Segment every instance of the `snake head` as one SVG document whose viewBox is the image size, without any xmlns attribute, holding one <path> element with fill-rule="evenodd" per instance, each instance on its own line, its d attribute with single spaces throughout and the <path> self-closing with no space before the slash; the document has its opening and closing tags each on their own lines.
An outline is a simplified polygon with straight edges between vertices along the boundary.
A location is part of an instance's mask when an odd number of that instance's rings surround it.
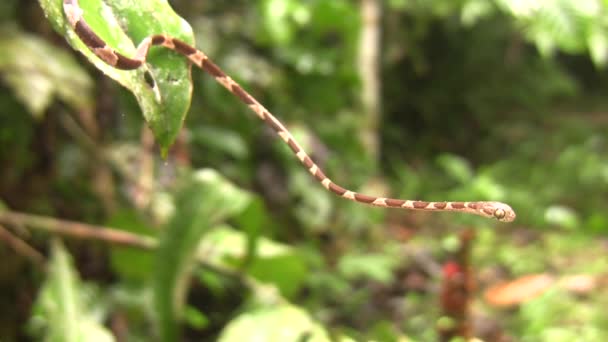
<svg viewBox="0 0 608 342">
<path fill-rule="evenodd" d="M 509 205 L 499 202 L 485 202 L 481 209 L 483 216 L 494 218 L 502 222 L 512 222 L 517 217 L 514 211 Z"/>
</svg>

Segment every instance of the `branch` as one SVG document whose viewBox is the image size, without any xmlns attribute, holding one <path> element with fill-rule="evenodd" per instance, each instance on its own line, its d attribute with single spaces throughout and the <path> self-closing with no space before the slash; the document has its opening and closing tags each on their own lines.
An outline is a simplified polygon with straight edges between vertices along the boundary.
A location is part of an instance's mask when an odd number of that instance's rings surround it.
<svg viewBox="0 0 608 342">
<path fill-rule="evenodd" d="M 33 262 L 36 266 L 44 267 L 45 259 L 43 255 L 34 248 L 29 245 L 21 239 L 13 234 L 1 225 L 0 226 L 0 240 L 2 240 L 17 253 L 22 255 Z"/>
<path fill-rule="evenodd" d="M 147 250 L 155 250 L 158 245 L 158 241 L 154 238 L 130 233 L 110 227 L 94 225 L 42 216 L 0 210 L 0 224 L 19 226 L 25 226 L 46 231 L 53 234 L 57 234 L 85 240 L 98 240 L 117 245 L 142 249 Z M 213 265 L 204 260 L 204 256 L 197 256 L 197 261 L 201 266 L 226 277 L 238 279 L 249 286 L 254 287 L 254 282 L 246 276 L 232 270 L 219 266 Z"/>
<path fill-rule="evenodd" d="M 70 236 L 76 238 L 88 240 L 102 240 L 113 244 L 150 250 L 156 248 L 157 242 L 155 239 L 126 232 L 109 227 L 92 225 L 88 224 L 40 216 L 8 211 L 0 212 L 0 222 L 9 225 L 26 226 L 46 231 L 55 234 Z"/>
</svg>

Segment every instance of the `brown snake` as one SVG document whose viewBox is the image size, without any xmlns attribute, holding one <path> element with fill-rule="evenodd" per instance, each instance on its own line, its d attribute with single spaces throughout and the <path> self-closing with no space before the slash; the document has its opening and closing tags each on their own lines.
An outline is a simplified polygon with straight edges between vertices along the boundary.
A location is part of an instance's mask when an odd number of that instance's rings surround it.
<svg viewBox="0 0 608 342">
<path fill-rule="evenodd" d="M 130 58 L 119 53 L 105 43 L 84 20 L 83 11 L 79 5 L 78 0 L 63 0 L 63 7 L 65 15 L 75 33 L 94 54 L 106 63 L 115 68 L 125 70 L 131 70 L 139 68 L 145 63 L 150 46 L 157 45 L 170 49 L 184 56 L 192 63 L 211 75 L 218 82 L 250 108 L 258 117 L 274 130 L 279 137 L 285 142 L 301 162 L 316 179 L 328 190 L 343 198 L 354 201 L 375 206 L 416 210 L 461 212 L 474 214 L 507 222 L 513 221 L 516 216 L 512 208 L 506 204 L 499 202 L 486 201 L 466 202 L 433 202 L 376 197 L 358 193 L 341 187 L 328 178 L 295 140 L 291 133 L 261 104 L 226 74 L 202 52 L 184 42 L 172 37 L 162 34 L 153 35 L 146 38 L 139 44 L 134 57 Z"/>
</svg>

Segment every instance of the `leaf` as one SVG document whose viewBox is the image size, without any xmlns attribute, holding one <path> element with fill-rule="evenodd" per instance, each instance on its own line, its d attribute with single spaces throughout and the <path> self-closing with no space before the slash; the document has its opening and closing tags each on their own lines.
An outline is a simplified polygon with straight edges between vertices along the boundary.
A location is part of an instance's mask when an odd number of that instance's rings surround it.
<svg viewBox="0 0 608 342">
<path fill-rule="evenodd" d="M 535 274 L 521 277 L 512 281 L 495 285 L 486 290 L 484 295 L 487 302 L 494 306 L 506 307 L 511 306 L 515 306 L 533 299 L 539 296 L 549 289 L 555 282 L 555 278 L 547 274 Z"/>
<path fill-rule="evenodd" d="M 605 65 L 608 59 L 608 35 L 606 31 L 602 29 L 601 25 L 593 25 L 590 32 L 587 36 L 587 44 L 588 44 L 591 57 L 596 66 L 601 67 Z"/>
<path fill-rule="evenodd" d="M 243 314 L 238 317 L 227 325 L 217 341 L 222 342 L 259 341 L 272 342 L 295 342 L 299 341 L 320 342 L 330 341 L 329 335 L 324 328 L 317 323 L 303 310 L 294 306 L 288 305 L 283 305 L 270 308 L 259 308 Z"/>
<path fill-rule="evenodd" d="M 73 31 L 67 22 L 63 13 L 62 0 L 40 0 L 43 10 L 55 29 L 66 38 L 72 47 L 84 54 L 86 58 L 105 74 L 118 82 L 134 94 L 146 120 L 159 143 L 164 154 L 176 138 L 190 105 L 192 89 L 190 74 L 190 65 L 186 59 L 172 51 L 158 47 L 151 48 L 147 62 L 147 66 L 133 71 L 118 70 L 102 61 L 89 50 Z M 191 44 L 193 40 L 192 28 L 170 8 L 166 0 L 150 0 L 146 1 L 126 0 L 105 2 L 101 0 L 81 0 L 80 3 L 83 10 L 85 19 L 92 28 L 108 45 L 127 56 L 132 56 L 138 43 L 150 34 L 165 33 Z M 144 78 L 148 69 L 158 88 L 158 92 L 151 88 Z"/>
<path fill-rule="evenodd" d="M 493 10 L 493 5 L 491 2 L 484 0 L 470 0 L 465 2 L 462 8 L 461 13 L 461 21 L 464 26 L 472 27 L 475 24 L 481 19 L 491 15 Z"/>
<path fill-rule="evenodd" d="M 280 290 L 282 295 L 286 297 L 293 297 L 301 287 L 307 275 L 307 269 L 305 261 L 292 247 L 275 242 L 261 236 L 256 245 L 256 252 L 252 262 L 248 265 L 246 272 L 253 277 L 265 283 L 272 283 Z M 244 233 L 222 226 L 214 229 L 205 236 L 199 245 L 198 254 L 200 258 L 213 265 L 223 268 L 229 267 L 236 268 L 247 256 L 247 237 Z"/>
<path fill-rule="evenodd" d="M 152 274 L 154 258 L 149 251 L 145 251 L 117 246 L 111 246 L 110 262 L 113 270 L 124 280 L 137 281 L 141 282 L 148 278 Z M 108 222 L 108 226 L 119 228 L 125 231 L 144 236 L 151 236 L 154 232 L 142 219 L 136 212 L 124 210 L 114 215 Z"/>
<path fill-rule="evenodd" d="M 296 3 L 292 0 L 265 0 L 260 3 L 261 11 L 265 20 L 262 22 L 267 33 L 271 41 L 272 41 L 278 45 L 284 45 L 289 43 L 293 39 L 295 32 L 294 28 L 289 19 L 289 15 Z"/>
<path fill-rule="evenodd" d="M 154 282 L 154 298 L 161 338 L 164 342 L 178 340 L 179 329 L 177 323 L 183 319 L 182 315 L 187 285 L 195 259 L 197 248 L 201 239 L 209 229 L 225 219 L 242 211 L 251 202 L 251 196 L 244 191 L 237 188 L 213 170 L 205 169 L 195 173 L 184 185 L 184 189 L 178 194 L 176 204 L 176 211 L 161 239 L 156 258 L 156 270 Z"/>
<path fill-rule="evenodd" d="M 580 227 L 580 221 L 576 211 L 568 207 L 564 206 L 556 205 L 552 205 L 545 210 L 545 221 L 549 224 L 557 225 L 567 229 L 573 230 Z"/>
<path fill-rule="evenodd" d="M 393 271 L 397 266 L 397 261 L 389 255 L 377 254 L 350 254 L 342 257 L 339 262 L 338 267 L 341 274 L 348 279 L 366 278 L 385 284 L 389 284 L 393 279 Z"/>
<path fill-rule="evenodd" d="M 87 297 L 83 287 L 73 267 L 71 258 L 59 240 L 53 240 L 51 254 L 48 277 L 46 280 L 35 304 L 35 312 L 29 324 L 34 327 L 43 327 L 46 341 L 70 342 L 83 341 L 113 341 L 114 339 L 109 331 L 98 322 L 98 318 L 93 315 L 91 309 L 91 296 Z"/>
<path fill-rule="evenodd" d="M 442 167 L 447 174 L 461 183 L 465 183 L 470 182 L 473 178 L 473 171 L 471 167 L 469 162 L 465 159 L 461 157 L 455 155 L 447 154 L 441 154 L 437 159 L 438 164 Z"/>
<path fill-rule="evenodd" d="M 216 127 L 199 127 L 191 132 L 191 138 L 193 143 L 199 143 L 207 151 L 219 151 L 224 157 L 229 156 L 238 160 L 242 160 L 249 157 L 248 153 L 249 153 L 248 147 L 242 136 L 232 131 L 231 131 Z"/>
<path fill-rule="evenodd" d="M 0 54 L 0 70 L 7 85 L 12 88 L 16 96 L 27 108 L 34 117 L 40 118 L 56 97 L 78 110 L 91 110 L 93 101 L 92 96 L 93 81 L 71 55 L 32 35 L 21 32 L 15 29 L 5 28 L 0 30 L 0 50 L 4 53 Z"/>
</svg>

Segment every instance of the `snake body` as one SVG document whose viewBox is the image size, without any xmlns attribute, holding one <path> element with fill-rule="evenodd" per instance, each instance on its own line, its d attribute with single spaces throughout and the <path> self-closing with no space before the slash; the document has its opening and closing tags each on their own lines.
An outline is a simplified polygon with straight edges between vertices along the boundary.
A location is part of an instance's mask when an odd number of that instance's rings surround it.
<svg viewBox="0 0 608 342">
<path fill-rule="evenodd" d="M 374 206 L 415 210 L 460 212 L 474 214 L 507 222 L 513 221 L 516 216 L 512 208 L 506 204 L 499 202 L 485 201 L 463 202 L 434 202 L 377 197 L 359 193 L 346 189 L 335 183 L 329 178 L 324 173 L 302 148 L 283 124 L 260 103 L 218 67 L 206 54 L 192 46 L 180 40 L 164 34 L 158 34 L 147 37 L 139 44 L 133 57 L 124 56 L 105 43 L 93 30 L 84 19 L 82 10 L 77 0 L 63 0 L 64 13 L 71 27 L 80 39 L 96 56 L 109 65 L 115 68 L 125 70 L 132 70 L 140 68 L 145 63 L 149 48 L 153 46 L 162 46 L 186 57 L 189 61 L 209 74 L 219 83 L 246 105 L 285 142 L 304 166 L 325 189 L 345 199 Z"/>
</svg>

